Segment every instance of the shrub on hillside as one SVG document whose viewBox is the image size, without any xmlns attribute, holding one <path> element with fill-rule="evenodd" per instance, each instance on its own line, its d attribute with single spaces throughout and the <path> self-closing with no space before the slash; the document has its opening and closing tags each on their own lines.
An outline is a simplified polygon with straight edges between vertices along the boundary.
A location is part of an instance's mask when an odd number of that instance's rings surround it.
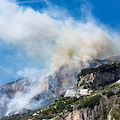
<svg viewBox="0 0 120 120">
<path fill-rule="evenodd" d="M 107 94 L 107 96 L 108 98 L 114 95 L 115 95 L 112 91 L 108 91 Z"/>
<path fill-rule="evenodd" d="M 60 112 L 62 112 L 63 111 L 65 107 L 65 103 L 60 101 L 60 102 L 57 103 L 56 109 Z"/>
<path fill-rule="evenodd" d="M 116 94 L 119 98 L 120 96 L 120 89 L 117 93 L 116 91 Z"/>
<path fill-rule="evenodd" d="M 104 91 L 102 91 L 102 94 L 105 95 L 107 93 Z"/>
<path fill-rule="evenodd" d="M 96 96 L 88 97 L 87 97 L 81 100 L 79 105 L 78 108 L 79 109 L 83 108 L 86 107 L 84 108 L 89 107 L 94 107 L 94 106 L 99 104 L 100 100 L 100 97 L 102 96 L 98 95 L 94 95 Z"/>
<path fill-rule="evenodd" d="M 70 112 L 72 112 L 73 111 L 73 107 L 71 105 L 67 105 L 65 109 Z"/>
</svg>

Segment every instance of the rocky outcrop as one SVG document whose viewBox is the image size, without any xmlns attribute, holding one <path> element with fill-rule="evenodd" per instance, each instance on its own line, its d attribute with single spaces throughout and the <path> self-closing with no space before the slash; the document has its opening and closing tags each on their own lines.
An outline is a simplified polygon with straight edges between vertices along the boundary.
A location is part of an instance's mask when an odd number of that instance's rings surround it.
<svg viewBox="0 0 120 120">
<path fill-rule="evenodd" d="M 78 87 L 79 89 L 88 88 L 91 86 L 93 86 L 97 88 L 97 90 L 99 86 L 104 86 L 110 83 L 112 83 L 118 81 L 120 78 L 120 64 L 107 64 L 100 66 L 96 68 L 89 68 L 85 69 L 79 74 Z"/>
<path fill-rule="evenodd" d="M 61 115 L 53 119 L 54 120 L 94 120 L 95 118 L 99 118 L 101 114 L 101 107 L 100 106 L 96 106 L 92 109 L 90 108 L 86 108 L 78 110 L 77 109 L 72 112 L 68 113 L 61 114 Z"/>
<path fill-rule="evenodd" d="M 21 78 L 23 79 L 19 79 L 10 83 L 5 84 L 0 87 L 0 97 L 4 95 L 6 95 L 6 97 L 11 98 L 13 97 L 15 93 L 19 91 L 20 92 L 26 92 L 28 89 L 28 85 L 30 89 L 30 85 L 31 87 L 33 85 L 31 80 L 30 80 L 26 78 Z"/>
</svg>

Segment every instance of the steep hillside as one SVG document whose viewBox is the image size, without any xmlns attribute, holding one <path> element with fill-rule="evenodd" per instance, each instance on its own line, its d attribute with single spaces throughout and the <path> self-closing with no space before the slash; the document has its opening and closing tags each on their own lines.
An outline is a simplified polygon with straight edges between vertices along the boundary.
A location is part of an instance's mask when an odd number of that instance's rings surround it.
<svg viewBox="0 0 120 120">
<path fill-rule="evenodd" d="M 46 108 L 44 109 L 39 109 L 35 112 L 26 116 L 22 116 L 18 114 L 4 118 L 3 120 L 40 120 L 44 119 L 61 120 L 120 120 L 120 83 L 115 81 L 117 81 L 120 79 L 120 63 L 113 63 L 109 64 L 105 64 L 95 68 L 91 68 L 83 69 L 79 75 L 78 76 L 77 92 L 76 93 L 73 97 L 63 97 L 65 96 L 61 94 L 59 98 L 55 100 L 55 102 Z M 87 95 L 85 94 L 81 94 L 81 91 L 86 89 L 92 93 Z"/>
<path fill-rule="evenodd" d="M 101 87 L 107 85 L 107 84 L 115 82 L 119 80 L 120 78 L 120 63 L 116 64 L 118 63 L 112 63 L 110 64 L 104 64 L 98 67 L 94 68 L 88 68 L 81 70 L 81 72 L 82 73 L 78 74 L 79 79 L 78 82 L 78 86 L 80 89 L 85 88 L 87 89 L 92 88 L 98 89 L 101 85 Z"/>
<path fill-rule="evenodd" d="M 117 81 L 119 78 L 120 80 L 120 64 L 113 63 L 115 62 L 119 62 L 120 60 L 120 56 L 115 56 L 113 57 L 108 58 L 110 59 L 100 60 L 96 59 L 89 61 L 88 62 L 90 66 L 90 68 L 83 69 L 79 75 L 78 74 L 79 79 L 77 83 L 78 91 L 79 92 L 81 92 L 81 89 L 88 89 L 89 91 L 98 89 L 100 87 L 106 86 L 104 85 Z M 37 91 L 37 93 L 36 94 L 32 96 L 30 101 L 34 103 L 35 102 L 39 102 L 40 100 L 44 100 L 44 103 L 42 103 L 42 108 L 43 108 L 49 105 L 54 102 L 54 101 L 61 93 L 65 91 L 62 86 L 63 86 L 64 80 L 67 80 L 64 77 L 63 71 L 65 66 L 63 66 L 57 71 L 56 71 L 55 75 L 53 78 L 50 74 L 47 78 L 46 76 L 44 83 L 43 81 L 44 90 L 41 92 Z M 29 94 L 30 89 L 34 86 L 39 85 L 34 80 L 26 78 L 23 78 L 16 81 L 6 84 L 2 85 L 0 88 L 0 100 L 1 98 L 0 107 L 0 118 L 2 118 L 5 114 L 8 108 L 7 104 L 8 104 L 10 100 L 14 98 L 15 94 L 18 92 L 26 93 L 27 91 Z M 69 82 L 67 86 L 65 85 L 67 89 L 66 90 L 70 88 L 70 85 L 73 85 L 71 77 L 72 76 L 68 76 L 71 80 L 69 80 Z M 23 109 L 22 112 L 22 114 L 27 112 L 31 110 L 27 109 Z M 13 112 L 9 114 L 14 114 L 14 112 Z M 98 67 L 99 65 L 103 65 L 99 67 Z M 71 73 L 71 70 L 70 71 Z M 66 84 L 66 81 L 65 82 Z M 74 82 L 75 84 L 75 81 Z M 39 108 L 39 105 L 38 106 Z"/>
<path fill-rule="evenodd" d="M 77 98 L 75 97 L 65 97 L 62 95 L 58 98 L 60 99 L 55 100 L 55 103 L 50 105 L 50 106 L 43 110 L 39 109 L 34 113 L 28 115 L 23 117 L 19 115 L 15 115 L 2 119 L 5 120 L 40 120 L 44 119 L 61 120 L 107 120 L 113 120 L 113 117 L 115 120 L 119 120 L 120 116 L 120 83 L 113 83 L 113 84 L 106 86 L 101 90 L 94 91 L 90 96 L 82 96 Z"/>
</svg>

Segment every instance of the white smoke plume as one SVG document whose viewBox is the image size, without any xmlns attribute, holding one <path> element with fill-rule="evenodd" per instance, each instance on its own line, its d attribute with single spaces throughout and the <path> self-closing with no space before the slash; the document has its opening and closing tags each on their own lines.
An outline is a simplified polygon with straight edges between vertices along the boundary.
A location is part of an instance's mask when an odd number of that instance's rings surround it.
<svg viewBox="0 0 120 120">
<path fill-rule="evenodd" d="M 52 13 L 50 15 L 45 12 L 35 11 L 31 8 L 21 7 L 14 2 L 11 2 L 7 0 L 1 0 L 0 3 L 0 38 L 6 42 L 6 43 L 10 43 L 17 47 L 27 55 L 34 59 L 43 60 L 53 76 L 56 76 L 54 72 L 64 65 L 69 65 L 60 73 L 63 77 L 62 84 L 65 88 L 69 83 L 74 84 L 75 77 L 74 73 L 76 69 L 80 68 L 80 62 L 84 62 L 87 67 L 89 65 L 84 61 L 90 60 L 96 58 L 103 58 L 108 57 L 114 54 L 114 55 L 119 54 L 120 49 L 119 45 L 120 41 L 120 36 L 116 33 L 96 21 L 92 18 L 87 20 L 85 23 L 84 20 L 75 21 L 71 16 L 67 18 L 63 16 L 64 19 L 59 19 L 52 17 Z M 16 110 L 19 111 L 23 109 L 24 107 L 28 106 L 30 98 L 37 94 L 38 94 L 38 90 L 34 88 L 35 92 L 30 95 L 25 95 L 27 94 L 22 95 L 18 93 L 15 97 L 8 105 L 9 110 L 7 114 Z M 18 106 L 18 102 L 21 107 L 16 108 L 12 106 Z M 23 96 L 20 102 L 16 100 Z M 17 74 L 23 74 L 20 70 Z M 70 74 L 66 75 L 68 71 Z M 21 101 L 25 101 L 22 104 Z M 38 73 L 40 72 L 35 71 Z"/>
<path fill-rule="evenodd" d="M 42 82 L 43 78 L 38 77 L 40 78 L 38 79 L 34 78 L 35 80 L 31 79 L 33 80 L 34 84 L 32 82 L 32 86 L 29 86 L 29 89 L 31 90 L 27 91 L 27 89 L 25 93 L 21 92 L 17 92 L 14 97 L 13 99 L 9 99 L 9 101 L 7 105 L 7 110 L 6 114 L 7 116 L 11 114 L 15 114 L 22 113 L 24 109 L 27 110 L 33 110 L 37 108 L 38 108 L 38 104 L 40 108 L 41 106 L 40 104 L 42 100 L 38 102 L 32 102 L 31 100 L 34 96 L 38 94 L 42 91 L 43 91 Z M 36 80 L 38 81 L 40 81 L 36 83 Z"/>
<path fill-rule="evenodd" d="M 81 61 L 86 55 L 88 58 L 95 58 L 99 56 L 111 56 L 109 55 L 114 54 L 119 50 L 114 49 L 118 44 L 119 41 L 115 42 L 117 41 L 115 40 L 120 38 L 114 33 L 112 33 L 104 26 L 96 24 L 91 21 L 86 22 L 76 21 L 71 18 L 70 18 L 63 20 L 55 19 L 51 17 L 45 13 L 41 13 L 38 11 L 34 11 L 33 9 L 29 8 L 20 7 L 14 3 L 9 2 L 5 0 L 1 0 L 0 9 L 0 37 L 8 43 L 11 43 L 18 47 L 18 48 L 22 50 L 28 55 L 36 59 L 44 59 L 47 65 L 52 64 L 53 67 L 58 68 L 63 65 L 67 63 L 73 61 L 74 63 L 74 59 L 79 58 L 80 58 Z"/>
</svg>

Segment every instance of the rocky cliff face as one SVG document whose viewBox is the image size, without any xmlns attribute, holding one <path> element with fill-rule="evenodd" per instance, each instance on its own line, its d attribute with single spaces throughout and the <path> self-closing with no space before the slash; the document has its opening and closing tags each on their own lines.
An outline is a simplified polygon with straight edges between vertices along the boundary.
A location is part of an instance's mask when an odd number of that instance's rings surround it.
<svg viewBox="0 0 120 120">
<path fill-rule="evenodd" d="M 99 86 L 104 86 L 110 83 L 112 83 L 118 81 L 120 78 L 120 64 L 113 63 L 111 64 L 105 64 L 96 68 L 91 68 L 83 69 L 79 75 L 78 86 L 79 89 L 88 88 L 91 86 L 92 88 L 92 86 L 98 89 Z"/>
<path fill-rule="evenodd" d="M 23 92 L 24 93 L 29 90 L 28 87 L 29 85 L 29 89 L 33 84 L 32 85 L 32 81 L 29 80 L 24 78 L 23 80 L 23 78 L 18 80 L 17 80 L 13 82 L 5 84 L 0 87 L 0 118 L 2 118 L 5 114 L 7 110 L 7 105 L 10 100 L 11 99 L 12 99 L 17 92 Z"/>
<path fill-rule="evenodd" d="M 37 87 L 35 86 L 39 86 L 39 82 L 33 79 L 23 78 L 18 80 L 17 80 L 10 83 L 5 84 L 0 87 L 0 118 L 4 117 L 8 108 L 7 107 L 9 106 L 7 106 L 10 101 L 15 97 L 16 93 L 21 92 L 23 94 L 30 94 L 30 91 L 35 88 Z M 53 102 L 53 100 L 57 97 L 56 94 L 59 90 L 57 88 L 56 90 L 53 82 L 52 84 L 52 77 L 48 76 L 50 77 L 47 77 L 48 80 L 47 81 L 43 81 L 43 89 L 42 93 L 41 91 L 36 91 L 36 94 L 32 95 L 31 96 L 31 100 L 30 98 L 31 103 L 37 102 L 41 100 L 45 100 L 43 101 L 45 102 L 42 107 L 44 108 L 45 107 L 51 103 L 49 102 Z M 22 113 L 27 113 L 25 112 L 32 110 L 30 109 L 27 110 L 25 109 L 24 108 Z M 13 114 L 15 113 L 10 113 Z"/>
<path fill-rule="evenodd" d="M 96 106 L 92 109 L 90 108 L 86 108 L 79 110 L 77 110 L 77 109 L 72 112 L 68 113 L 62 114 L 58 117 L 57 117 L 52 120 L 94 120 L 95 118 L 99 118 L 101 114 L 101 107 L 100 106 Z"/>
<path fill-rule="evenodd" d="M 9 98 L 12 98 L 13 97 L 15 93 L 19 91 L 20 92 L 26 92 L 28 90 L 28 86 L 31 87 L 32 85 L 32 81 L 28 80 L 30 79 L 23 78 L 18 80 L 17 80 L 13 82 L 5 84 L 0 87 L 0 97 L 4 94 L 5 95 Z"/>
</svg>

